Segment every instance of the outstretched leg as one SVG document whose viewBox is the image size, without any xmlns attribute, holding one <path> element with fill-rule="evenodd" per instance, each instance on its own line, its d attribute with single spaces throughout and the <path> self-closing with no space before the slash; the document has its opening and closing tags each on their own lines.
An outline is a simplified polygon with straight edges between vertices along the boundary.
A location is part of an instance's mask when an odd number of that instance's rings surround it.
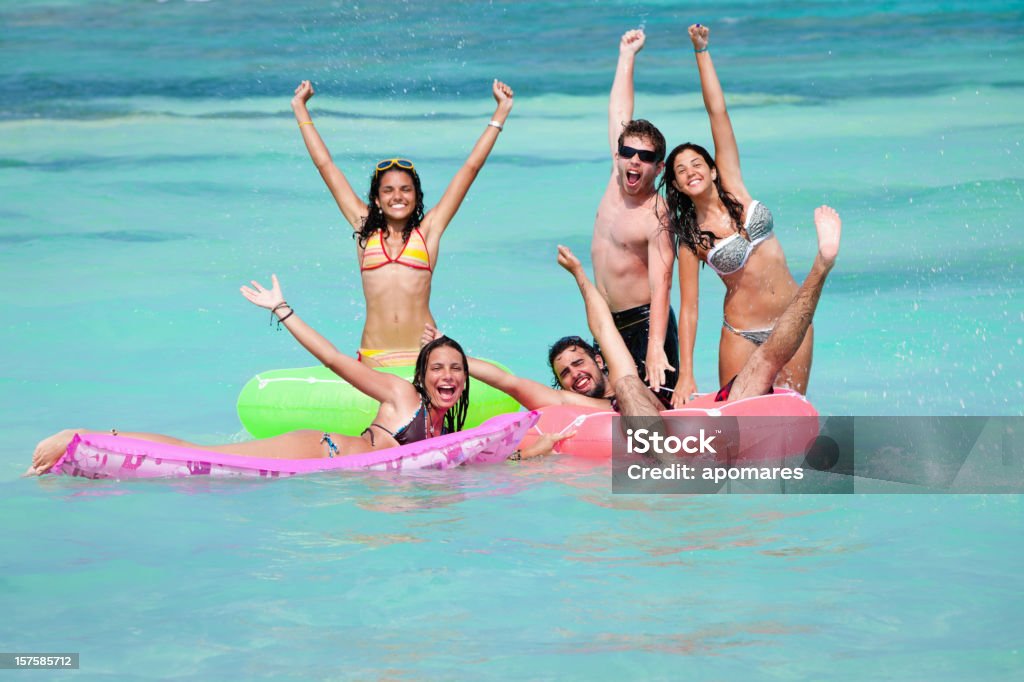
<svg viewBox="0 0 1024 682">
<path fill-rule="evenodd" d="M 838 213 L 830 207 L 822 206 L 815 210 L 815 222 L 818 238 L 818 251 L 810 272 L 777 323 L 768 340 L 751 355 L 737 376 L 730 392 L 729 401 L 768 393 L 777 374 L 792 358 L 802 343 L 813 318 L 827 276 L 833 266 L 839 250 L 842 223 Z"/>
<path fill-rule="evenodd" d="M 609 379 L 619 405 L 620 413 L 626 416 L 656 416 L 663 407 L 639 376 L 635 363 L 615 324 L 607 303 L 587 276 L 580 262 L 570 249 L 560 245 L 558 249 L 558 263 L 574 277 L 578 285 L 585 304 L 588 325 L 601 350 L 601 354 L 609 372 Z"/>
<path fill-rule="evenodd" d="M 203 446 L 165 435 L 139 432 L 117 432 L 116 435 L 201 450 L 244 456 L 279 459 L 301 459 L 325 457 L 329 455 L 328 445 L 322 442 L 323 432 L 308 430 L 299 430 L 268 438 L 219 445 Z M 65 451 L 76 433 L 97 432 L 89 429 L 66 429 L 46 438 L 37 445 L 33 455 L 32 464 L 25 475 L 38 475 L 49 471 Z M 358 437 L 331 434 L 332 442 L 338 446 L 337 455 L 357 454 L 372 449 L 369 443 Z"/>
</svg>

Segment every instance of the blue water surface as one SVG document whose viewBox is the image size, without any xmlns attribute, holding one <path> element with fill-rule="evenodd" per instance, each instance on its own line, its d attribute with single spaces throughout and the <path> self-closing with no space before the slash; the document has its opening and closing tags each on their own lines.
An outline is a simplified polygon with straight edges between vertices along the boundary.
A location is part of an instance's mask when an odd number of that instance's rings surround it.
<svg viewBox="0 0 1024 682">
<path fill-rule="evenodd" d="M 587 257 L 594 211 L 608 177 L 607 100 L 621 32 L 642 25 L 649 36 L 636 68 L 636 114 L 655 121 L 670 143 L 711 143 L 685 25 L 707 23 L 740 146 L 746 184 L 775 214 L 776 231 L 796 278 L 806 273 L 814 253 L 813 208 L 827 202 L 844 215 L 843 250 L 815 317 L 816 345 L 809 397 L 824 415 L 1021 415 L 1024 410 L 1024 239 L 1021 232 L 1024 120 L 1024 13 L 1019 2 L 616 2 L 362 3 L 25 0 L 0 7 L 0 266 L 7 288 L 0 339 L 5 361 L 0 373 L 0 533 L 0 651 L 80 651 L 85 679 L 378 679 L 538 678 L 1003 679 L 1019 676 L 1021 512 L 1019 496 L 612 496 L 608 470 L 561 460 L 394 477 L 329 475 L 269 483 L 20 480 L 35 442 L 60 427 L 142 429 L 209 443 L 245 438 L 233 408 L 240 387 L 259 370 L 313 364 L 303 350 L 237 294 L 238 285 L 276 273 L 297 310 L 345 351 L 356 350 L 364 313 L 351 233 L 308 159 L 288 104 L 298 81 L 315 81 L 311 112 L 338 164 L 363 194 L 375 160 L 400 154 L 415 159 L 431 206 L 490 118 L 492 77 L 516 88 L 516 106 L 489 160 L 443 241 L 431 306 L 441 326 L 474 353 L 500 359 L 521 375 L 547 382 L 546 344 L 587 327 L 576 288 L 554 262 L 556 243 Z M 705 270 L 695 360 L 699 388 L 714 389 L 723 286 Z"/>
</svg>

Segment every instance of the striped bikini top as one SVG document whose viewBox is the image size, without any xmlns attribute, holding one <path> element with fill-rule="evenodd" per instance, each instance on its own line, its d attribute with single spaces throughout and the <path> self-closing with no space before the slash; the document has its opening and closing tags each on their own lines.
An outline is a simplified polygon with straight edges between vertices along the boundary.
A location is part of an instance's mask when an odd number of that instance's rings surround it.
<svg viewBox="0 0 1024 682">
<path fill-rule="evenodd" d="M 418 228 L 414 228 L 398 256 L 393 259 L 388 255 L 382 240 L 382 230 L 375 231 L 368 239 L 363 252 L 361 264 L 361 271 L 373 270 L 390 263 L 395 263 L 416 269 L 431 270 L 428 251 L 423 236 Z"/>
<path fill-rule="evenodd" d="M 738 232 L 718 241 L 708 253 L 705 261 L 721 276 L 730 275 L 743 267 L 756 246 L 772 236 L 774 224 L 772 215 L 769 209 L 755 199 L 747 209 L 747 216 L 744 227 L 747 237 Z"/>
</svg>

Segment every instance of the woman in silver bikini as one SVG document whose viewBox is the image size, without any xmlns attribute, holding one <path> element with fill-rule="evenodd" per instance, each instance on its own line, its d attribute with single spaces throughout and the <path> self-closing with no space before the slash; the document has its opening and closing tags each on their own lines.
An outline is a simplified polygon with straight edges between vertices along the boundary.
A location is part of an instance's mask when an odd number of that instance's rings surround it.
<svg viewBox="0 0 1024 682">
<path fill-rule="evenodd" d="M 708 48 L 708 27 L 698 24 L 688 27 L 700 76 L 704 102 L 710 121 L 716 156 L 714 160 L 704 147 L 690 143 L 677 146 L 669 155 L 663 180 L 669 212 L 669 226 L 677 243 L 681 292 L 679 327 L 680 365 L 679 378 L 674 391 L 673 405 L 680 408 L 697 389 L 693 374 L 693 352 L 697 325 L 699 263 L 705 262 L 715 270 L 725 284 L 724 316 L 719 349 L 719 385 L 723 385 L 739 373 L 745 362 L 767 338 L 799 287 L 788 267 L 782 248 L 774 234 L 772 214 L 764 205 L 752 198 L 743 182 L 737 145 L 723 94 Z M 809 329 L 799 349 L 780 371 L 774 384 L 806 392 L 812 357 L 813 328 Z"/>
</svg>

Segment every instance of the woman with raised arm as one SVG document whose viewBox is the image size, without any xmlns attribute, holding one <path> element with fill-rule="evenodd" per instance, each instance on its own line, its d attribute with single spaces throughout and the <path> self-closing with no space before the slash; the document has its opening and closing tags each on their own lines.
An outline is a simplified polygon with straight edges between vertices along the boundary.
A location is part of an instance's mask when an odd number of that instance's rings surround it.
<svg viewBox="0 0 1024 682">
<path fill-rule="evenodd" d="M 296 89 L 292 107 L 307 150 L 344 216 L 354 230 L 366 304 L 366 321 L 362 334 L 358 356 L 360 361 L 371 366 L 411 365 L 417 356 L 420 334 L 425 324 L 435 322 L 429 307 L 432 274 L 437 261 L 441 236 L 454 216 L 492 149 L 513 105 L 513 90 L 496 79 L 491 86 L 497 105 L 493 115 L 463 165 L 451 181 L 438 203 L 425 213 L 420 179 L 412 161 L 402 158 L 385 159 L 376 164 L 371 176 L 367 202 L 362 201 L 332 159 L 309 114 L 306 103 L 315 94 L 311 82 L 303 81 Z"/>
<path fill-rule="evenodd" d="M 300 319 L 284 300 L 277 277 L 273 276 L 270 290 L 253 281 L 251 287 L 241 287 L 242 294 L 255 305 L 269 310 L 307 350 L 325 365 L 356 388 L 379 402 L 380 408 L 372 422 L 359 437 L 309 430 L 294 431 L 270 438 L 213 446 L 198 446 L 179 439 L 158 434 L 111 431 L 117 435 L 229 454 L 257 457 L 299 459 L 344 456 L 395 447 L 460 430 L 464 424 L 469 398 L 466 356 L 458 343 L 444 336 L 426 345 L 418 353 L 413 383 L 390 374 L 379 372 L 340 352 L 325 338 Z M 41 441 L 36 447 L 28 474 L 38 475 L 49 471 L 67 448 L 75 433 L 84 433 L 89 429 L 67 429 Z"/>
<path fill-rule="evenodd" d="M 678 382 L 674 390 L 673 407 L 682 407 L 696 390 L 693 369 L 693 353 L 697 324 L 699 263 L 706 263 L 720 276 L 726 287 L 719 355 L 719 385 L 723 385 L 738 373 L 748 358 L 767 338 L 799 287 L 790 272 L 780 242 L 775 236 L 772 215 L 765 205 L 752 198 L 742 179 L 738 148 L 721 87 L 708 48 L 709 29 L 699 23 L 689 27 L 716 154 L 714 159 L 704 147 L 688 142 L 671 150 L 662 182 L 669 212 L 669 227 L 677 243 L 681 297 L 679 325 L 680 365 Z M 781 369 L 775 383 L 806 393 L 812 357 L 813 332 L 811 328 L 793 358 Z"/>
</svg>

